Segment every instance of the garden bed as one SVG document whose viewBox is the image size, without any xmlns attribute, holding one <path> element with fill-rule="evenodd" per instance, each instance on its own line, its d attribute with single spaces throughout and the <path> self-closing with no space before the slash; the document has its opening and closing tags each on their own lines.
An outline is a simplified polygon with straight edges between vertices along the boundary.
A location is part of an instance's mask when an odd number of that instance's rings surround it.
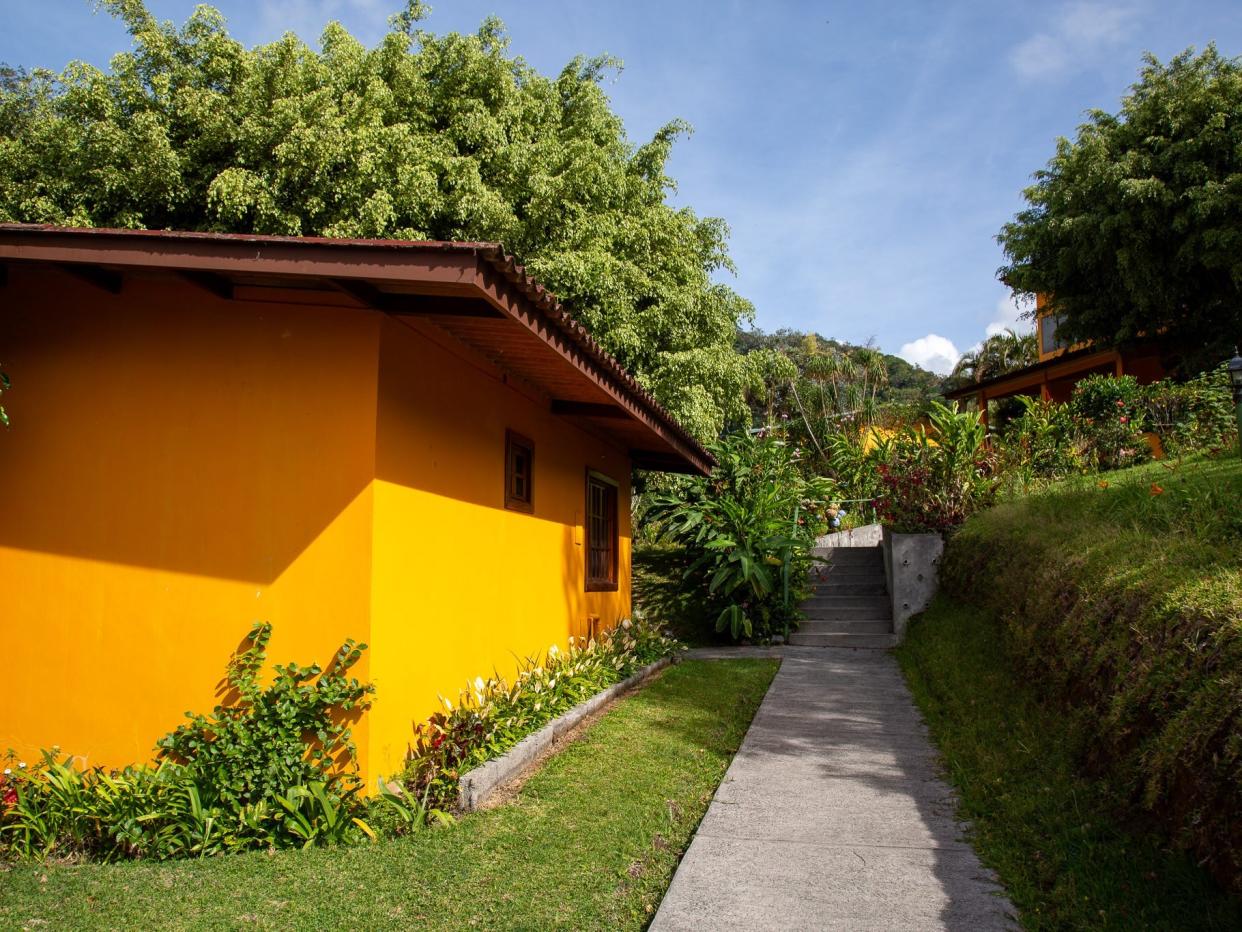
<svg viewBox="0 0 1242 932">
<path fill-rule="evenodd" d="M 463 816 L 456 825 L 361 847 L 256 853 L 192 861 L 14 867 L 0 878 L 0 927 L 105 928 L 318 928 L 339 926 L 344 919 L 360 928 L 584 928 L 641 929 L 649 922 L 698 823 L 743 738 L 778 666 L 770 660 L 687 661 L 617 704 L 531 778 L 508 806 Z"/>
<path fill-rule="evenodd" d="M 590 716 L 597 713 L 626 693 L 640 686 L 678 658 L 666 657 L 651 664 L 624 680 L 603 690 L 525 738 L 504 754 L 462 775 L 460 779 L 458 808 L 465 813 L 485 806 L 499 789 L 517 778 L 551 752 L 564 737 Z"/>
</svg>

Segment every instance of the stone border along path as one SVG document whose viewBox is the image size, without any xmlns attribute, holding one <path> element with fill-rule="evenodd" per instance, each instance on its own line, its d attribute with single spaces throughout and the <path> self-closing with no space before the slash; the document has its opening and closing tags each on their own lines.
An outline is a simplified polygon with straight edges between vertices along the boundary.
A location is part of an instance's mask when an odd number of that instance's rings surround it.
<svg viewBox="0 0 1242 932">
<path fill-rule="evenodd" d="M 746 656 L 782 657 L 782 665 L 711 803 L 651 925 L 651 931 L 700 930 L 837 929 L 843 930 L 914 929 L 992 930 L 1017 928 L 1016 913 L 994 878 L 963 839 L 952 791 L 936 774 L 937 757 L 894 658 L 885 651 L 784 647 L 769 650 L 740 648 L 690 651 L 688 658 L 707 659 Z"/>
<path fill-rule="evenodd" d="M 583 720 L 646 682 L 667 666 L 680 661 L 680 655 L 663 658 L 643 668 L 626 679 L 603 690 L 577 706 L 571 709 L 520 741 L 501 756 L 486 762 L 462 775 L 459 781 L 459 808 L 466 812 L 473 811 L 485 805 L 496 792 L 539 762 L 563 737 Z"/>
</svg>

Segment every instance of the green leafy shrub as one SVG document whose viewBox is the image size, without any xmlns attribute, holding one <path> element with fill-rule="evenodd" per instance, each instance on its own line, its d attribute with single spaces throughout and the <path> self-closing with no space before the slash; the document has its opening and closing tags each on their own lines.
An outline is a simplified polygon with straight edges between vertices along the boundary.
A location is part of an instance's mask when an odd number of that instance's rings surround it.
<svg viewBox="0 0 1242 932">
<path fill-rule="evenodd" d="M 995 471 L 995 457 L 985 448 L 986 429 L 979 414 L 933 402 L 929 413 L 930 431 L 921 425 L 907 426 L 891 438 L 877 445 L 871 455 L 882 487 L 874 505 L 882 523 L 899 533 L 937 533 L 954 530 L 974 512 L 994 502 L 998 487 Z"/>
<path fill-rule="evenodd" d="M 1061 479 L 1086 470 L 1087 466 L 1086 444 L 1067 404 L 1020 395 L 1015 397 L 1021 408 L 1021 414 L 1007 422 L 1001 432 L 999 446 L 1002 473 L 1020 490 L 1028 490 L 1038 483 Z"/>
<path fill-rule="evenodd" d="M 264 686 L 260 679 L 272 630 L 270 623 L 256 623 L 248 635 L 246 645 L 229 661 L 226 678 L 230 701 L 217 705 L 210 716 L 186 713 L 189 721 L 158 741 L 160 756 L 181 763 L 217 789 L 223 801 L 239 807 L 274 797 L 288 787 L 322 782 L 334 797 L 357 788 L 355 748 L 351 740 L 350 723 L 368 709 L 375 688 L 347 675 L 367 647 L 347 639 L 325 670 L 316 664 L 305 668 L 295 663 L 275 666 L 272 681 Z"/>
<path fill-rule="evenodd" d="M 1216 453 L 1229 449 L 1236 443 L 1236 416 L 1227 367 L 1223 365 L 1212 372 L 1202 373 L 1194 379 L 1181 383 L 1163 379 L 1144 387 L 1142 401 L 1146 423 L 1160 438 L 1166 452 L 1175 456 L 1198 451 Z"/>
<path fill-rule="evenodd" d="M 650 622 L 625 620 L 595 640 L 584 641 L 572 638 L 566 651 L 551 646 L 545 656 L 525 658 L 512 682 L 498 675 L 485 680 L 481 676 L 461 692 L 456 703 L 444 699 L 445 710 L 415 726 L 414 740 L 399 785 L 405 797 L 416 800 L 437 818 L 443 818 L 443 811 L 456 805 L 460 775 L 500 755 L 543 726 L 608 687 L 622 681 L 644 667 L 679 650 L 681 645 Z"/>
<path fill-rule="evenodd" d="M 799 468 L 800 453 L 773 430 L 760 436 L 736 435 L 717 442 L 711 449 L 719 464 L 710 477 L 690 480 L 675 492 L 654 501 L 646 518 L 659 526 L 664 537 L 684 548 L 691 560 L 684 577 L 702 599 L 719 632 L 727 630 L 733 638 L 766 638 L 786 630 L 797 619 L 797 604 L 806 586 L 816 536 L 827 531 L 835 484 L 824 478 L 804 478 Z"/>
<path fill-rule="evenodd" d="M 1023 677 L 1087 729 L 1085 769 L 1107 777 L 1140 814 L 1163 826 L 1175 846 L 1191 852 L 1237 893 L 1242 890 L 1242 680 L 1242 467 L 1236 457 L 1142 467 L 1100 480 L 1071 480 L 972 517 L 950 542 L 942 566 L 942 584 L 949 595 L 990 612 L 1001 621 L 1006 651 Z"/>
<path fill-rule="evenodd" d="M 228 664 L 229 699 L 208 716 L 188 714 L 190 721 L 159 741 L 159 764 L 109 770 L 99 767 L 81 770 L 54 749 L 31 767 L 15 760 L 11 752 L 0 788 L 0 851 L 22 858 L 81 857 L 102 860 L 203 856 L 241 850 L 351 843 L 375 837 L 365 818 L 367 804 L 358 797 L 357 767 L 348 722 L 367 708 L 374 688 L 346 675 L 366 647 L 347 640 L 325 672 L 319 666 L 279 665 L 269 686 L 259 683 L 272 626 L 260 622 Z"/>
</svg>

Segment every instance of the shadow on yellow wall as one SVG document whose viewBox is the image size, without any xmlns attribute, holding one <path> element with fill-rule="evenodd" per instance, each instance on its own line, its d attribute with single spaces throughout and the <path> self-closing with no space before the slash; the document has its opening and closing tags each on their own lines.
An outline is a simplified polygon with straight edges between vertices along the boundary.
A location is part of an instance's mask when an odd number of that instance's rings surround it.
<svg viewBox="0 0 1242 932">
<path fill-rule="evenodd" d="M 146 759 L 156 739 L 176 726 L 186 710 L 207 711 L 219 700 L 219 673 L 240 637 L 260 618 L 275 625 L 269 654 L 275 662 L 327 660 L 347 636 L 372 645 L 354 672 L 379 686 L 376 706 L 354 732 L 368 776 L 395 769 L 410 737 L 410 723 L 434 710 L 437 692 L 452 695 L 468 680 L 584 632 L 588 614 L 612 621 L 629 612 L 628 460 L 623 452 L 566 424 L 458 354 L 446 333 L 437 341 L 369 310 L 224 301 L 172 279 L 127 279 L 124 293 L 114 297 L 57 271 L 13 267 L 0 316 L 0 345 L 19 388 L 5 402 L 15 426 L 0 435 L 0 593 L 9 640 L 0 745 L 28 754 L 55 743 L 92 764 Z M 620 481 L 621 584 L 617 593 L 583 592 L 581 526 L 588 466 Z M 535 439 L 535 514 L 526 516 L 503 508 L 503 439 L 506 426 Z"/>
</svg>

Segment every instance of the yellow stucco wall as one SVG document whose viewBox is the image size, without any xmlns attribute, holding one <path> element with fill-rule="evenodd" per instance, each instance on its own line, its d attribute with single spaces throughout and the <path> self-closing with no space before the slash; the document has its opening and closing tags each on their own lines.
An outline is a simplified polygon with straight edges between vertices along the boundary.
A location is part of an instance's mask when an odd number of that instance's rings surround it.
<svg viewBox="0 0 1242 932">
<path fill-rule="evenodd" d="M 410 739 L 412 724 L 438 709 L 437 693 L 452 698 L 476 675 L 513 674 L 517 659 L 586 633 L 586 616 L 594 613 L 607 626 L 630 612 L 629 461 L 622 452 L 568 425 L 485 371 L 455 355 L 451 339 L 436 343 L 390 319 L 382 330 L 375 496 L 372 642 L 375 648 L 371 669 L 382 700 L 372 709 L 372 773 L 395 771 Z M 617 593 L 584 593 L 581 528 L 588 466 L 620 483 L 620 587 Z M 503 508 L 505 428 L 515 430 L 534 441 L 533 515 Z"/>
<path fill-rule="evenodd" d="M 0 313 L 0 345 L 15 388 L 5 399 L 13 427 L 0 433 L 0 617 L 5 634 L 4 701 L 0 703 L 0 746 L 28 755 L 56 743 L 86 764 L 147 760 L 157 739 L 180 722 L 185 710 L 210 711 L 227 659 L 256 619 L 273 621 L 272 659 L 326 660 L 345 637 L 368 638 L 374 419 L 377 318 L 343 310 L 223 302 L 171 282 L 131 280 L 117 298 L 60 273 L 12 266 Z"/>
<path fill-rule="evenodd" d="M 379 686 L 378 703 L 355 730 L 366 780 L 397 768 L 415 720 L 434 710 L 437 692 L 454 695 L 466 680 L 580 632 L 588 612 L 608 623 L 629 612 L 628 462 L 621 451 L 566 424 L 486 372 L 375 312 L 273 303 L 226 302 L 174 280 L 129 279 L 117 298 L 60 272 L 13 266 L 0 298 L 0 351 L 15 388 L 4 398 L 14 426 L 0 433 L 0 615 L 5 647 L 0 744 L 27 756 L 56 743 L 88 765 L 147 760 L 157 739 L 180 722 L 185 710 L 210 710 L 226 660 L 255 619 L 274 622 L 270 661 L 326 661 L 345 636 L 372 644 L 356 672 Z M 581 526 L 587 465 L 621 482 L 621 591 L 589 594 L 582 592 Z M 534 516 L 502 509 L 504 429 L 508 426 L 536 440 Z"/>
</svg>

